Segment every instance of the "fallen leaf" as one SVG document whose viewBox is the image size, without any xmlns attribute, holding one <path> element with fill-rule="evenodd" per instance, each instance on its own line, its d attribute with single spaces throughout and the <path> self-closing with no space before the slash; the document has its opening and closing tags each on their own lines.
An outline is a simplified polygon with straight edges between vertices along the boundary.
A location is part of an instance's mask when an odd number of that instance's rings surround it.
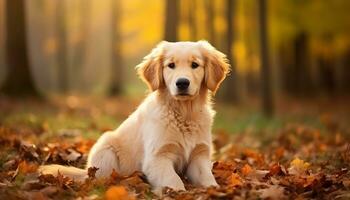
<svg viewBox="0 0 350 200">
<path fill-rule="evenodd" d="M 275 151 L 275 155 L 277 160 L 279 160 L 284 156 L 285 152 L 285 151 L 284 147 L 278 147 Z"/>
<path fill-rule="evenodd" d="M 256 162 L 259 165 L 263 165 L 264 163 L 264 159 L 263 155 L 254 150 L 250 149 L 245 149 L 245 151 L 243 153 L 244 156 L 246 156 L 248 161 L 252 160 L 251 163 L 252 164 Z"/>
<path fill-rule="evenodd" d="M 264 199 L 268 199 L 277 200 L 284 199 L 287 197 L 284 194 L 284 188 L 276 185 L 272 185 L 265 189 L 261 189 L 257 191 L 260 193 L 260 198 Z"/>
<path fill-rule="evenodd" d="M 295 158 L 291 163 L 289 168 L 288 169 L 289 174 L 294 175 L 300 175 L 305 173 L 309 167 L 310 165 L 309 163 L 302 160 L 298 158 Z"/>
<path fill-rule="evenodd" d="M 44 188 L 39 191 L 47 196 L 52 196 L 58 192 L 60 190 L 56 187 L 52 186 L 48 186 Z"/>
<path fill-rule="evenodd" d="M 106 191 L 105 195 L 105 199 L 108 200 L 132 200 L 136 199 L 134 197 L 129 195 L 125 187 L 123 186 L 112 186 Z"/>
<path fill-rule="evenodd" d="M 344 186 L 345 187 L 350 189 L 350 180 L 343 180 L 342 183 Z"/>
<path fill-rule="evenodd" d="M 266 175 L 270 172 L 267 170 L 254 170 L 253 174 L 252 172 L 250 176 L 251 177 L 253 177 L 257 179 L 261 179 L 265 177 L 266 177 Z"/>
<path fill-rule="evenodd" d="M 81 154 L 73 149 L 68 149 L 67 152 L 61 153 L 59 154 L 63 160 L 71 162 L 77 161 L 76 160 L 81 157 Z"/>
<path fill-rule="evenodd" d="M 249 164 L 245 164 L 241 169 L 241 173 L 245 176 L 247 176 L 252 173 L 253 169 L 251 168 Z"/>
<path fill-rule="evenodd" d="M 311 186 L 315 184 L 316 181 L 317 183 L 317 179 L 316 175 L 310 175 L 311 176 L 307 176 L 305 179 L 305 183 L 304 181 L 303 187 L 306 187 Z"/>
<path fill-rule="evenodd" d="M 19 143 L 20 148 L 19 149 L 22 154 L 23 157 L 27 159 L 34 160 L 38 160 L 39 158 L 38 150 L 36 146 L 36 145 L 33 144 L 25 141 L 20 141 L 20 145 Z"/>
<path fill-rule="evenodd" d="M 37 164 L 31 163 L 25 162 L 27 161 L 24 161 L 20 162 L 18 166 L 19 170 L 19 172 L 26 174 L 28 173 L 32 173 L 36 172 L 39 166 Z"/>
<path fill-rule="evenodd" d="M 277 175 L 285 175 L 285 173 L 283 171 L 281 166 L 279 166 L 281 165 L 277 163 L 273 165 L 272 165 L 269 170 L 269 173 L 265 176 L 269 177 Z"/>
<path fill-rule="evenodd" d="M 26 199 L 33 200 L 46 200 L 49 198 L 45 197 L 45 195 L 43 193 L 36 191 L 32 192 L 25 192 L 25 195 Z"/>
<path fill-rule="evenodd" d="M 95 178 L 96 171 L 100 168 L 94 167 L 89 167 L 88 170 L 88 177 L 91 178 Z"/>
<path fill-rule="evenodd" d="M 231 187 L 241 186 L 243 185 L 241 177 L 237 174 L 236 173 L 232 173 L 228 178 L 227 181 L 227 185 Z"/>
</svg>

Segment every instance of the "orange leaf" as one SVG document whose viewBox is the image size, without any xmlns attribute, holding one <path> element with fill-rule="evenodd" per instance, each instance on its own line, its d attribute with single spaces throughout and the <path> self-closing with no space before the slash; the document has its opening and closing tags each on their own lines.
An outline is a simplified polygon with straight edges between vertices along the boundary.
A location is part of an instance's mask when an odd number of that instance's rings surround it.
<svg viewBox="0 0 350 200">
<path fill-rule="evenodd" d="M 119 176 L 115 169 L 113 169 L 111 174 L 110 177 L 111 179 L 116 180 Z"/>
<path fill-rule="evenodd" d="M 251 149 L 245 149 L 243 153 L 246 156 L 253 159 L 257 162 L 258 165 L 262 165 L 264 162 L 264 157 L 262 156 L 263 155 Z"/>
<path fill-rule="evenodd" d="M 283 147 L 278 147 L 275 151 L 275 155 L 277 160 L 279 160 L 284 156 L 285 150 Z"/>
<path fill-rule="evenodd" d="M 236 173 L 232 173 L 228 178 L 227 183 L 228 181 L 228 185 L 232 187 L 239 186 L 243 185 L 241 177 L 237 174 Z"/>
<path fill-rule="evenodd" d="M 106 191 L 105 196 L 106 200 L 134 200 L 135 198 L 129 195 L 125 187 L 121 186 L 112 186 Z"/>
<path fill-rule="evenodd" d="M 25 161 L 23 161 L 19 163 L 18 167 L 20 172 L 25 174 L 28 173 L 32 173 L 37 171 L 38 167 L 38 165 L 32 163 L 28 163 Z"/>
<path fill-rule="evenodd" d="M 283 174 L 285 173 L 283 172 L 281 166 L 277 163 L 273 165 L 272 165 L 269 170 L 269 172 L 267 176 L 271 176 Z"/>
<path fill-rule="evenodd" d="M 252 171 L 252 169 L 249 164 L 245 164 L 241 169 L 241 173 L 245 176 L 249 175 Z"/>
</svg>

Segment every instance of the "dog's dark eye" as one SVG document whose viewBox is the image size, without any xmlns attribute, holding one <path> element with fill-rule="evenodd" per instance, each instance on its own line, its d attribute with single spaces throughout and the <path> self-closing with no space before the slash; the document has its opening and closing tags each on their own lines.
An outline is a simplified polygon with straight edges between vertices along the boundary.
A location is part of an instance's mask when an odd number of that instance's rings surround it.
<svg viewBox="0 0 350 200">
<path fill-rule="evenodd" d="M 192 62 L 191 65 L 192 68 L 194 69 L 198 67 L 200 65 L 198 63 L 194 62 Z"/>
<path fill-rule="evenodd" d="M 167 65 L 169 66 L 168 67 L 172 69 L 176 68 L 175 67 L 175 63 L 171 63 Z"/>
</svg>

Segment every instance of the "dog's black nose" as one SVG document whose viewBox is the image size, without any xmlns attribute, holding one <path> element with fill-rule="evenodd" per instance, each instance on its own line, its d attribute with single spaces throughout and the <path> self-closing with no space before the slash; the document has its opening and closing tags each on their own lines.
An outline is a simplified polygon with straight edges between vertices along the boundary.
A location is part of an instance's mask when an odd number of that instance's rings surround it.
<svg viewBox="0 0 350 200">
<path fill-rule="evenodd" d="M 190 83 L 190 81 L 188 79 L 184 78 L 179 78 L 176 82 L 176 84 L 177 88 L 181 90 L 185 90 L 189 87 Z"/>
</svg>

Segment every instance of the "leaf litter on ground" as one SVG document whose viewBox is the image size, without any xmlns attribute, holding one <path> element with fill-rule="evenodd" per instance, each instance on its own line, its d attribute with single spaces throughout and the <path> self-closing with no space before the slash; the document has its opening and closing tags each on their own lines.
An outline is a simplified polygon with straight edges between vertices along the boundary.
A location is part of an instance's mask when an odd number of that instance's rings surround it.
<svg viewBox="0 0 350 200">
<path fill-rule="evenodd" d="M 217 131 L 214 136 L 215 151 L 213 167 L 213 173 L 220 187 L 213 187 L 205 188 L 192 185 L 186 177 L 182 177 L 187 191 L 175 191 L 169 188 L 164 188 L 160 196 L 154 193 L 144 174 L 136 172 L 128 176 L 121 176 L 115 171 L 106 179 L 96 179 L 95 174 L 98 168 L 88 168 L 88 177 L 84 182 L 78 182 L 59 174 L 57 176 L 38 174 L 36 169 L 43 164 L 57 164 L 68 165 L 82 168 L 86 162 L 89 149 L 94 145 L 94 140 L 83 138 L 82 133 L 76 134 L 70 134 L 57 131 L 55 136 L 46 141 L 38 139 L 40 135 L 46 135 L 51 126 L 44 121 L 40 128 L 23 125 L 17 126 L 0 123 L 0 199 L 160 199 L 350 199 L 350 155 L 349 130 L 338 129 L 335 123 L 326 116 L 320 118 L 326 128 L 322 130 L 303 124 L 288 124 L 277 130 L 275 134 L 269 134 L 269 143 L 263 145 L 255 134 L 244 133 L 232 134 L 222 130 Z M 99 128 L 92 125 L 93 130 Z M 72 107 L 66 112 L 72 112 Z"/>
</svg>

